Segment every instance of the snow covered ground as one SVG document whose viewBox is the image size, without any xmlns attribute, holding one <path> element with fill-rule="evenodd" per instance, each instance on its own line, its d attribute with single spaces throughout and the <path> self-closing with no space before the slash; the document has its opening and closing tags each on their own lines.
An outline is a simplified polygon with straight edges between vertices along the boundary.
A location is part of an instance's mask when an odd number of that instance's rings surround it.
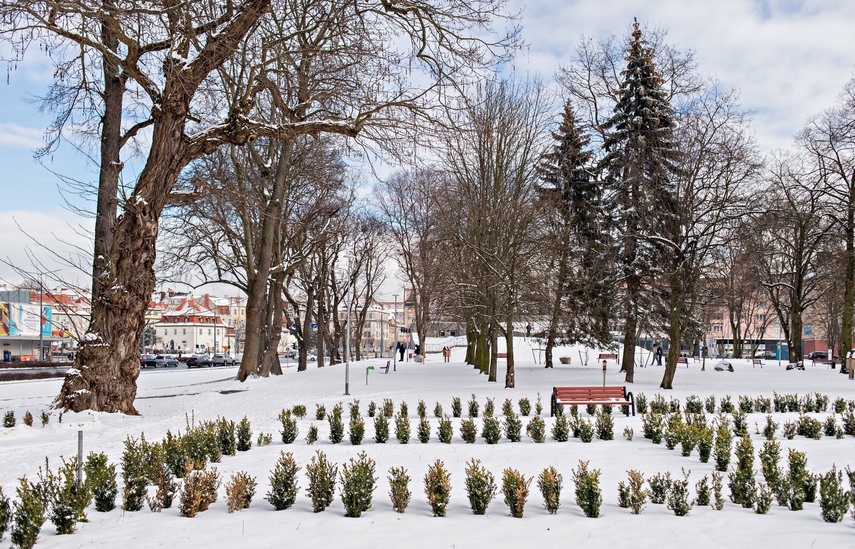
<svg viewBox="0 0 855 549">
<path fill-rule="evenodd" d="M 817 502 L 796 513 L 775 505 L 765 517 L 727 501 L 722 511 L 696 507 L 685 517 L 677 517 L 663 505 L 650 504 L 639 516 L 617 506 L 617 487 L 629 468 L 641 470 L 647 478 L 657 472 L 691 470 L 690 485 L 713 470 L 713 463 L 699 463 L 696 450 L 689 458 L 642 438 L 640 416 L 626 418 L 615 409 L 615 440 L 583 444 L 578 438 L 562 444 L 549 438 L 539 445 L 523 434 L 523 441 L 467 444 L 460 439 L 458 419 L 454 419 L 455 436 L 451 445 L 438 442 L 433 409 L 437 400 L 450 416 L 452 396 L 466 402 L 474 393 L 482 407 L 488 398 L 495 398 L 497 416 L 505 399 L 529 398 L 533 406 L 540 392 L 549 433 L 549 396 L 553 385 L 601 385 L 604 376 L 595 350 L 590 351 L 587 366 L 580 364 L 579 349 L 558 350 L 555 356 L 572 356 L 572 365 L 547 370 L 534 362 L 529 340 L 515 343 L 517 389 L 503 389 L 504 361 L 500 359 L 498 384 L 463 363 L 464 349 L 454 348 L 451 363 L 443 364 L 440 354 L 430 354 L 425 365 L 406 361 L 388 374 L 371 370 L 366 384 L 366 365 L 385 365 L 385 358 L 350 365 L 350 396 L 344 396 L 345 365 L 315 368 L 303 373 L 287 368 L 285 375 L 239 383 L 232 379 L 236 369 L 165 370 L 143 371 L 138 381 L 137 417 L 97 413 L 53 414 L 46 428 L 37 419 L 59 391 L 60 380 L 0 383 L 0 414 L 13 409 L 19 422 L 13 429 L 0 428 L 0 484 L 7 495 L 14 495 L 17 479 L 25 474 L 33 481 L 46 456 L 56 468 L 60 457 L 76 455 L 78 430 L 83 430 L 85 451 L 104 451 L 113 463 L 119 463 L 124 438 L 144 433 L 147 440 L 160 440 L 168 430 L 183 430 L 189 417 L 199 421 L 223 416 L 236 421 L 246 414 L 256 435 L 260 430 L 275 435 L 273 444 L 223 458 L 216 466 L 225 482 L 233 472 L 246 471 L 257 478 L 258 490 L 249 510 L 227 514 L 223 486 L 216 503 L 193 519 L 179 517 L 178 510 L 99 513 L 89 508 L 89 520 L 73 536 L 57 536 L 50 521 L 43 526 L 38 547 L 163 547 L 390 547 L 437 548 L 569 546 L 580 544 L 586 548 L 739 547 L 855 547 L 855 521 L 850 517 L 835 525 L 822 522 Z M 803 371 L 787 371 L 775 361 L 765 361 L 762 369 L 746 361 L 734 360 L 735 373 L 701 370 L 690 358 L 688 368 L 678 368 L 674 390 L 665 393 L 666 398 L 694 395 L 737 396 L 819 392 L 834 398 L 855 399 L 855 382 L 822 364 Z M 549 516 L 533 481 L 524 519 L 511 518 L 500 492 L 484 516 L 471 515 L 463 484 L 465 463 L 476 457 L 500 480 L 503 468 L 512 467 L 535 478 L 545 467 L 555 466 L 565 477 L 559 513 Z M 360 518 L 346 518 L 339 497 L 325 512 L 314 514 L 306 490 L 305 466 L 318 449 L 339 465 L 363 450 L 376 461 L 379 480 L 372 509 Z M 835 463 L 839 471 L 855 465 L 855 437 L 786 440 L 778 430 L 781 446 L 807 452 L 809 470 L 823 474 Z M 328 424 L 314 419 L 315 404 L 343 403 L 346 419 L 348 403 L 357 398 L 366 421 L 366 440 L 356 448 L 346 439 L 336 446 L 328 440 Z M 301 467 L 301 493 L 294 508 L 278 512 L 264 499 L 269 487 L 268 476 L 282 450 L 292 452 Z M 365 411 L 370 400 L 379 403 L 385 398 L 408 403 L 413 435 L 407 446 L 396 441 L 392 422 L 388 444 L 373 441 L 373 421 Z M 580 460 L 590 460 L 591 467 L 602 470 L 603 502 L 600 519 L 585 518 L 575 502 L 571 474 Z M 451 472 L 452 494 L 446 518 L 433 518 L 424 496 L 423 477 L 434 460 L 442 459 Z M 393 466 L 406 466 L 411 477 L 412 502 L 404 515 L 393 512 L 388 495 L 387 471 Z M 279 436 L 279 411 L 302 403 L 309 409 L 296 443 L 284 446 Z M 632 391 L 654 397 L 664 371 L 660 366 L 638 369 Z M 430 443 L 422 444 L 415 438 L 418 400 L 425 400 L 433 431 Z M 763 441 L 753 428 L 766 420 L 762 413 L 748 416 L 756 452 Z M 608 385 L 623 385 L 623 376 L 609 360 Z M 312 422 L 319 426 L 320 440 L 310 447 L 304 437 Z M 29 410 L 36 418 L 34 428 L 23 425 L 22 416 Z M 622 435 L 625 426 L 633 427 L 636 436 L 629 442 Z M 774 415 L 779 424 L 798 416 L 792 413 Z M 823 421 L 829 413 L 811 414 Z"/>
</svg>

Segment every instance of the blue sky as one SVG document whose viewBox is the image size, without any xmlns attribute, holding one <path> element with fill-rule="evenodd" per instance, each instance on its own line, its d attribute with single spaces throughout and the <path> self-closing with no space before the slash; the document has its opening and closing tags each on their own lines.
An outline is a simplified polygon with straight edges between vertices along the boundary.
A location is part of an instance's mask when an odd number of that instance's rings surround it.
<svg viewBox="0 0 855 549">
<path fill-rule="evenodd" d="M 514 64 L 518 71 L 537 73 L 549 81 L 568 60 L 582 35 L 596 39 L 613 35 L 624 36 L 634 16 L 649 27 L 668 29 L 668 42 L 681 49 L 695 49 L 700 72 L 716 77 L 724 87 L 740 88 L 743 107 L 750 112 L 759 146 L 764 150 L 787 147 L 809 116 L 833 105 L 844 84 L 853 77 L 855 45 L 855 0 L 594 0 L 532 1 L 510 0 L 510 9 L 524 9 L 522 21 L 524 37 L 530 46 L 520 52 Z M 35 56 L 25 60 L 9 73 L 9 84 L 0 83 L 0 227 L 0 258 L 27 264 L 26 248 L 30 247 L 42 258 L 49 254 L 34 247 L 11 220 L 15 218 L 25 231 L 60 252 L 71 248 L 60 240 L 84 246 L 86 239 L 76 234 L 77 227 L 89 228 L 92 220 L 81 218 L 65 209 L 57 178 L 49 169 L 79 180 L 95 180 L 96 170 L 67 144 L 42 166 L 33 160 L 33 151 L 42 143 L 42 132 L 50 121 L 50 114 L 42 114 L 25 98 L 44 93 L 52 75 L 51 67 Z M 9 267 L 0 263 L 0 282 L 18 280 Z"/>
</svg>

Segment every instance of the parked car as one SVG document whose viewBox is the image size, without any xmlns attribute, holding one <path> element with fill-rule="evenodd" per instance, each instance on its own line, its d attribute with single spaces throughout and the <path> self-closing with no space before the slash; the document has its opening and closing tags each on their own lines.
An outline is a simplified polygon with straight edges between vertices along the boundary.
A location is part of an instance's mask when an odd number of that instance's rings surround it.
<svg viewBox="0 0 855 549">
<path fill-rule="evenodd" d="M 166 367 L 177 367 L 178 363 L 177 357 L 170 355 L 156 355 L 156 359 L 164 361 Z"/>
<path fill-rule="evenodd" d="M 827 352 L 819 351 L 813 351 L 807 355 L 807 358 L 811 360 L 825 360 L 829 357 Z"/>
<path fill-rule="evenodd" d="M 145 354 L 140 356 L 140 364 L 141 368 L 145 368 L 150 367 L 157 368 L 158 366 L 165 367 L 166 365 L 166 360 L 162 356 L 158 355 Z"/>
<path fill-rule="evenodd" d="M 188 358 L 187 363 L 187 368 L 195 367 L 199 367 L 212 366 L 212 361 L 209 355 L 205 354 L 193 354 Z"/>
<path fill-rule="evenodd" d="M 211 359 L 213 365 L 223 365 L 234 366 L 236 363 L 236 359 L 227 353 L 221 354 L 214 354 Z"/>
</svg>

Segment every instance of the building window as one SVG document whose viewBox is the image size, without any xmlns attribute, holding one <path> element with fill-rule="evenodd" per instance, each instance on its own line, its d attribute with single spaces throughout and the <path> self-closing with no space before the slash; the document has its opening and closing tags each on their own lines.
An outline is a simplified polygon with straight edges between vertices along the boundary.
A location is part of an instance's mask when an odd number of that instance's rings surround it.
<svg viewBox="0 0 855 549">
<path fill-rule="evenodd" d="M 182 335 L 186 335 L 186 328 L 182 328 Z"/>
<path fill-rule="evenodd" d="M 211 329 L 208 329 L 208 335 L 211 335 Z"/>
<path fill-rule="evenodd" d="M 721 325 L 713 325 L 712 328 L 712 332 L 715 333 L 722 333 L 723 331 L 723 326 Z"/>
<path fill-rule="evenodd" d="M 199 335 L 202 335 L 203 333 L 203 329 L 200 328 L 199 331 Z"/>
<path fill-rule="evenodd" d="M 756 320 L 758 323 L 762 323 L 765 322 L 766 318 L 766 315 L 764 314 L 757 314 L 756 316 Z"/>
</svg>

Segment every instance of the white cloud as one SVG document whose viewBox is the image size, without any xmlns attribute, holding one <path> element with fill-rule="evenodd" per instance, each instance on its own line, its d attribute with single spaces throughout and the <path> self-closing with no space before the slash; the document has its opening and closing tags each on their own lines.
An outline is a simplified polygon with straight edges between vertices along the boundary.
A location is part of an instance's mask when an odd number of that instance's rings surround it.
<svg viewBox="0 0 855 549">
<path fill-rule="evenodd" d="M 19 124 L 11 122 L 0 123 L 0 146 L 12 147 L 33 150 L 43 146 L 43 129 L 23 126 Z"/>
<path fill-rule="evenodd" d="M 0 216 L 3 220 L 0 227 L 0 282 L 19 283 L 23 278 L 19 271 L 34 272 L 40 270 L 47 272 L 54 272 L 65 281 L 86 287 L 90 286 L 89 275 L 73 267 L 68 263 L 85 265 L 91 262 L 91 232 L 95 222 L 91 219 L 84 218 L 62 209 L 37 211 L 10 210 L 0 211 Z M 46 276 L 45 281 L 46 285 L 51 277 Z"/>
<path fill-rule="evenodd" d="M 655 2 L 635 0 L 552 0 L 528 4 L 523 14 L 524 35 L 531 47 L 517 59 L 517 70 L 526 65 L 548 77 L 569 60 L 580 37 L 584 35 L 596 40 L 612 36 L 625 37 L 634 17 L 648 27 L 668 30 L 668 42 L 684 50 L 695 50 L 700 73 L 714 75 L 724 86 L 740 88 L 743 107 L 754 114 L 754 127 L 760 146 L 765 149 L 786 147 L 808 117 L 833 105 L 844 84 L 854 75 L 851 52 L 855 50 L 855 33 L 851 33 L 851 24 L 855 19 L 855 2 L 844 0 L 719 0 L 714 2 L 694 0 L 662 0 Z M 522 0 L 512 0 L 517 7 L 524 5 Z"/>
</svg>

